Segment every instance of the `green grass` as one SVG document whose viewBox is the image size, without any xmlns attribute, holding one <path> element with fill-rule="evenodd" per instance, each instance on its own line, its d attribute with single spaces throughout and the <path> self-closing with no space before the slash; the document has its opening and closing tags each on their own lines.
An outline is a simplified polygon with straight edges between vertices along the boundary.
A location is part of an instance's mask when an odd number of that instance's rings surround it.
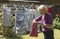
<svg viewBox="0 0 60 39">
<path fill-rule="evenodd" d="M 60 30 L 55 29 L 54 33 L 55 35 L 54 34 L 55 39 L 60 39 Z"/>
<path fill-rule="evenodd" d="M 23 35 L 23 37 L 22 35 L 23 39 L 43 39 L 43 33 L 39 33 L 38 36 L 39 37 L 30 37 L 28 33 L 28 35 Z M 56 39 L 60 39 L 60 30 L 56 29 L 54 29 L 54 38 Z M 4 38 L 0 38 L 1 39 L 15 39 L 13 38 L 6 38 L 2 37 Z M 17 39 L 19 38 L 14 38 Z"/>
<path fill-rule="evenodd" d="M 28 33 L 28 35 L 23 35 L 23 39 L 43 39 L 43 33 L 39 33 L 38 36 L 39 37 L 30 37 Z M 60 30 L 54 29 L 54 38 L 56 39 L 60 39 Z"/>
</svg>

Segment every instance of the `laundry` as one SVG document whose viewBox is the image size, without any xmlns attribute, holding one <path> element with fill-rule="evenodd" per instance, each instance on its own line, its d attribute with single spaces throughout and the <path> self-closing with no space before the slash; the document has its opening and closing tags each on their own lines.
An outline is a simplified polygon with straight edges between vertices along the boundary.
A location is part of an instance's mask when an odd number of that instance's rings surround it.
<svg viewBox="0 0 60 39">
<path fill-rule="evenodd" d="M 30 33 L 30 36 L 33 37 L 38 37 L 38 32 L 37 23 L 33 23 L 32 25 L 32 29 Z"/>
<path fill-rule="evenodd" d="M 2 10 L 3 12 L 3 25 L 6 26 L 10 26 L 11 24 L 11 7 L 8 7 Z"/>
</svg>

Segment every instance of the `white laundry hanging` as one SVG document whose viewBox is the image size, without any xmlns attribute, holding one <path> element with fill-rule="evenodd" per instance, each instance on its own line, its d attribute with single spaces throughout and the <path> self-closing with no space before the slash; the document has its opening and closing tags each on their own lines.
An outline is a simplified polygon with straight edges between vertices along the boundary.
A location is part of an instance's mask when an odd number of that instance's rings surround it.
<svg viewBox="0 0 60 39">
<path fill-rule="evenodd" d="M 10 26 L 11 24 L 11 7 L 8 7 L 4 9 L 3 7 L 3 25 L 6 26 Z"/>
<path fill-rule="evenodd" d="M 17 12 L 16 10 L 15 17 L 15 24 L 14 28 L 15 26 L 15 31 L 18 35 L 22 35 L 22 34 L 26 33 L 26 29 L 25 18 L 25 12 L 23 11 L 18 10 Z M 17 28 L 18 28 L 18 29 L 17 30 Z"/>
</svg>

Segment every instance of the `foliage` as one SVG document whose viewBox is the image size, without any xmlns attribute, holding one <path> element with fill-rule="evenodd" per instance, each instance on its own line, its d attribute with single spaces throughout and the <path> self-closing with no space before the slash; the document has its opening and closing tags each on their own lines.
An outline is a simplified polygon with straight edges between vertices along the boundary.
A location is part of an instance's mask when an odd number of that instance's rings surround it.
<svg viewBox="0 0 60 39">
<path fill-rule="evenodd" d="M 60 20 L 58 17 L 56 17 L 53 22 L 53 24 L 54 28 L 59 29 L 60 29 L 60 24 L 59 20 Z"/>
<path fill-rule="evenodd" d="M 3 35 L 5 36 L 12 37 L 16 37 L 16 33 L 13 31 L 14 23 L 14 19 L 12 15 L 11 26 L 3 26 L 2 24 L 3 28 Z"/>
<path fill-rule="evenodd" d="M 16 35 L 12 28 L 13 27 L 7 26 L 3 26 L 3 35 L 6 36 L 11 37 L 15 37 Z"/>
</svg>

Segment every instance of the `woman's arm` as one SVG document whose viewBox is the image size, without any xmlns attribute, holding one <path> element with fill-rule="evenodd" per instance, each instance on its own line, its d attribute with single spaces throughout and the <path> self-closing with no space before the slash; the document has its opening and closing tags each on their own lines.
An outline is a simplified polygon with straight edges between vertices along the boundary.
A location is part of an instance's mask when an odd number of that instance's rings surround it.
<svg viewBox="0 0 60 39">
<path fill-rule="evenodd" d="M 41 21 L 42 16 L 40 16 L 36 18 L 33 20 L 33 23 L 39 23 L 40 19 Z"/>
</svg>

